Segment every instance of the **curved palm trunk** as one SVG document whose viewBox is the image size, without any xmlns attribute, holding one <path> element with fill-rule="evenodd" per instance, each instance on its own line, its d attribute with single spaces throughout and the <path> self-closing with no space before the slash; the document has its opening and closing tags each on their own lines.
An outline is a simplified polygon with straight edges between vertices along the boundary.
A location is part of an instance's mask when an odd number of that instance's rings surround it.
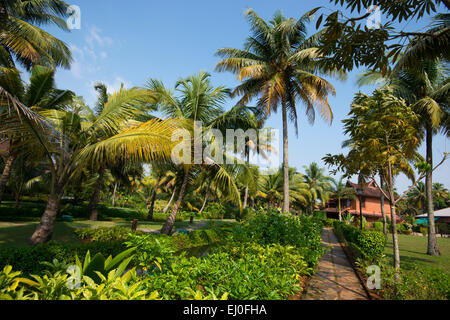
<svg viewBox="0 0 450 320">
<path fill-rule="evenodd" d="M 163 210 L 164 215 L 167 212 L 171 205 L 175 197 L 176 192 L 177 188 L 175 185 L 170 199 L 168 203 L 164 209 Z"/>
<path fill-rule="evenodd" d="M 103 185 L 104 174 L 104 170 L 102 167 L 99 171 L 99 175 L 94 193 L 91 199 L 91 201 L 89 207 L 91 211 L 90 218 L 90 220 L 95 221 L 99 220 L 98 219 L 98 206 L 100 197 L 100 193 L 102 185 Z"/>
<path fill-rule="evenodd" d="M 153 220 L 154 206 L 156 198 L 157 193 L 157 189 L 159 188 L 160 181 L 160 177 L 158 177 L 156 182 L 154 192 L 153 192 L 151 201 L 147 218 L 147 220 Z"/>
<path fill-rule="evenodd" d="M 118 185 L 116 181 L 114 184 L 114 186 L 112 200 L 112 207 L 115 207 L 116 198 L 116 194 Z"/>
<path fill-rule="evenodd" d="M 381 210 L 383 222 L 383 233 L 384 233 L 386 240 L 388 236 L 387 227 L 387 221 L 384 204 L 384 196 L 382 192 L 381 191 L 381 196 L 380 200 Z M 382 177 L 380 175 L 380 186 L 382 190 L 384 182 Z"/>
<path fill-rule="evenodd" d="M 283 206 L 282 210 L 286 213 L 289 212 L 290 207 L 289 200 L 289 174 L 288 151 L 288 128 L 287 109 L 286 104 L 284 101 L 282 104 L 282 109 L 283 131 Z"/>
<path fill-rule="evenodd" d="M 185 191 L 187 184 L 188 180 L 189 170 L 186 170 L 183 180 L 182 184 L 178 197 L 178 199 L 170 215 L 163 226 L 161 230 L 162 235 L 163 234 L 169 235 L 172 231 L 176 218 L 177 213 L 179 208 L 181 205 Z"/>
<path fill-rule="evenodd" d="M 210 185 L 208 185 L 204 201 L 201 208 L 199 212 L 199 215 L 201 215 L 205 208 L 208 200 Z"/>
<path fill-rule="evenodd" d="M 4 194 L 6 187 L 11 171 L 14 162 L 16 158 L 16 156 L 14 155 L 10 155 L 7 159 L 3 170 L 2 175 L 0 179 L 0 205 L 2 202 L 3 194 Z"/>
<path fill-rule="evenodd" d="M 243 209 L 246 209 L 248 200 L 248 193 L 249 189 L 248 185 L 247 185 L 244 192 L 244 196 Z"/>
<path fill-rule="evenodd" d="M 32 245 L 35 245 L 45 243 L 51 240 L 53 232 L 54 224 L 57 214 L 59 206 L 59 203 L 63 193 L 63 188 L 56 188 L 52 194 L 49 197 L 46 208 L 38 226 L 28 242 Z"/>
<path fill-rule="evenodd" d="M 425 181 L 426 189 L 426 205 L 428 216 L 428 243 L 427 254 L 434 256 L 439 256 L 440 254 L 436 237 L 436 233 L 434 217 L 434 206 L 433 202 L 432 181 L 432 175 L 433 173 L 431 168 L 426 174 L 426 183 Z M 427 123 L 426 132 L 426 160 L 432 169 L 433 168 L 432 145 L 433 133 L 431 125 Z"/>
</svg>

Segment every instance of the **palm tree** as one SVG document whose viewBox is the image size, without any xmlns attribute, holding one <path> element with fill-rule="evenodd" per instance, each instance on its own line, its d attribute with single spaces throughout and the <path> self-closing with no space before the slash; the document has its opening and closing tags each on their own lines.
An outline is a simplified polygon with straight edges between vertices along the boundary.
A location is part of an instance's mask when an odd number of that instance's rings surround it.
<svg viewBox="0 0 450 320">
<path fill-rule="evenodd" d="M 59 109 L 64 108 L 65 104 L 72 99 L 74 95 L 71 91 L 65 90 L 58 90 L 55 86 L 55 72 L 42 66 L 32 67 L 29 85 L 24 86 L 19 72 L 16 68 L 0 68 L 0 86 L 24 105 L 37 110 Z M 28 139 L 22 134 L 5 135 L 5 140 L 9 144 L 8 154 L 0 180 L 0 204 L 2 201 L 2 197 L 13 165 L 16 159 L 25 153 L 29 157 L 33 150 L 24 145 L 24 140 Z"/>
<path fill-rule="evenodd" d="M 329 198 L 331 189 L 332 178 L 324 174 L 325 168 L 321 168 L 314 162 L 308 166 L 304 166 L 305 172 L 304 178 L 304 182 L 308 185 L 309 190 L 312 196 L 311 198 L 310 207 L 311 214 L 314 213 L 315 208 L 317 200 L 319 200 L 323 203 L 327 202 Z"/>
<path fill-rule="evenodd" d="M 37 26 L 50 24 L 68 32 L 68 28 L 65 20 L 68 16 L 68 10 L 69 5 L 60 0 L 30 0 L 26 1 L 8 0 L 0 0 L 0 65 L 11 67 L 14 66 L 14 58 L 29 71 L 32 66 L 40 64 L 53 68 L 60 66 L 67 68 L 69 67 L 72 59 L 70 51 L 66 44 Z"/>
<path fill-rule="evenodd" d="M 241 207 L 241 203 L 238 190 L 233 176 L 229 170 L 232 169 L 232 166 L 221 165 L 211 159 L 209 164 L 205 163 L 205 159 L 196 159 L 193 150 L 194 143 L 203 143 L 205 135 L 209 128 L 214 128 L 226 118 L 222 105 L 230 94 L 229 90 L 224 87 L 220 87 L 214 88 L 210 82 L 210 74 L 201 71 L 199 74 L 177 81 L 175 88 L 178 92 L 180 96 L 176 96 L 172 91 L 168 89 L 158 80 L 150 79 L 147 86 L 157 98 L 159 110 L 167 117 L 181 121 L 183 125 L 190 133 L 191 140 L 183 141 L 184 150 L 189 150 L 185 156 L 189 159 L 188 163 L 185 162 L 179 165 L 183 168 L 183 176 L 180 181 L 178 196 L 177 200 L 167 220 L 161 229 L 161 233 L 171 234 L 177 213 L 181 205 L 189 182 L 194 181 L 192 170 L 196 164 L 194 162 L 201 160 L 201 165 L 205 165 L 214 167 L 216 173 L 214 177 L 214 182 L 221 185 L 221 187 L 234 197 Z M 194 137 L 195 128 L 200 131 L 200 137 Z M 228 114 L 235 113 L 231 109 Z M 202 126 L 196 127 L 199 122 Z"/>
<path fill-rule="evenodd" d="M 344 177 L 342 177 L 338 180 L 332 179 L 333 187 L 332 193 L 334 198 L 336 198 L 338 202 L 339 220 L 342 221 L 342 217 L 341 202 L 342 199 L 352 199 L 356 198 L 355 193 L 353 188 L 347 187 L 345 183 L 344 182 Z"/>
<path fill-rule="evenodd" d="M 106 86 L 98 82 L 94 88 L 99 92 L 99 96 L 96 107 L 93 111 L 88 107 L 84 106 L 83 110 L 86 120 L 90 122 L 88 129 L 85 134 L 89 135 L 88 143 L 93 144 L 100 141 L 105 140 L 117 134 L 121 129 L 131 124 L 136 123 L 135 119 L 146 114 L 147 111 L 155 110 L 149 106 L 155 102 L 155 97 L 147 90 L 139 88 L 124 89 L 123 84 L 119 90 L 112 94 L 108 94 Z M 106 169 L 114 165 L 108 162 L 105 157 L 102 159 L 97 158 L 92 171 L 98 173 L 98 179 L 90 203 L 89 208 L 91 212 L 91 220 L 95 221 L 98 217 L 98 206 L 101 188 L 102 187 Z"/>
<path fill-rule="evenodd" d="M 423 212 L 425 207 L 426 201 L 426 188 L 425 184 L 426 183 L 420 182 L 408 193 L 407 198 L 408 202 L 412 204 L 415 207 Z"/>
<path fill-rule="evenodd" d="M 333 116 L 328 100 L 328 96 L 335 93 L 333 86 L 317 74 L 330 74 L 329 70 L 323 70 L 317 61 L 319 56 L 317 47 L 318 41 L 318 35 L 307 38 L 306 23 L 311 20 L 312 12 L 307 13 L 297 20 L 292 18 L 287 19 L 280 13 L 276 13 L 270 22 L 266 22 L 256 14 L 254 10 L 250 9 L 245 13 L 251 26 L 252 35 L 247 38 L 245 49 L 223 48 L 218 50 L 217 55 L 223 58 L 216 66 L 217 71 L 230 71 L 236 74 L 242 83 L 233 91 L 233 95 L 243 95 L 238 104 L 246 105 L 253 97 L 258 97 L 257 107 L 267 116 L 281 108 L 283 124 L 283 212 L 289 212 L 289 184 L 288 141 L 288 117 L 294 123 L 297 130 L 297 101 L 302 101 L 306 108 L 306 114 L 311 124 L 315 118 L 315 109 L 319 110 L 322 117 L 331 123 Z"/>
<path fill-rule="evenodd" d="M 260 177 L 259 187 L 260 191 L 256 194 L 261 198 L 271 206 L 280 206 L 283 199 L 283 190 L 284 186 L 283 179 L 283 170 L 281 167 L 275 174 L 263 176 Z M 307 184 L 303 182 L 305 177 L 294 168 L 290 168 L 289 173 L 290 198 L 290 202 L 304 210 L 311 201 L 311 194 Z"/>
</svg>

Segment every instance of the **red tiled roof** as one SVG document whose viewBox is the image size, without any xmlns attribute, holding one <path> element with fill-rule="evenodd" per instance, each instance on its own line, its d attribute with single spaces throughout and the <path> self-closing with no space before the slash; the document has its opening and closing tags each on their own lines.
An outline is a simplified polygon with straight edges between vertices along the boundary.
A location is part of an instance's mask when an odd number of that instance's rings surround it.
<svg viewBox="0 0 450 320">
<path fill-rule="evenodd" d="M 381 192 L 375 184 L 374 181 L 370 181 L 363 189 L 363 196 L 368 197 L 381 198 Z M 361 185 L 350 182 L 352 181 L 347 181 L 347 186 L 352 188 L 354 189 L 356 194 L 357 194 L 357 188 Z"/>
</svg>

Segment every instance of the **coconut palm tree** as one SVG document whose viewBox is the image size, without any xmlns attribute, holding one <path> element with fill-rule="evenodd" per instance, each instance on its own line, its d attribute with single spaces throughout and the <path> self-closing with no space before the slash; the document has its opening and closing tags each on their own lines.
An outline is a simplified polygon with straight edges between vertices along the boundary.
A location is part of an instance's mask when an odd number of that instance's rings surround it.
<svg viewBox="0 0 450 320">
<path fill-rule="evenodd" d="M 55 86 L 55 72 L 42 66 L 37 66 L 32 68 L 30 77 L 30 81 L 28 85 L 24 85 L 21 79 L 20 72 L 15 68 L 4 68 L 0 67 L 0 87 L 13 96 L 22 104 L 36 110 L 42 110 L 59 109 L 64 108 L 65 104 L 72 99 L 74 95 L 71 91 L 65 90 L 58 90 Z M 26 154 L 28 158 L 33 153 L 32 149 L 26 147 L 31 145 L 23 144 L 27 137 L 23 137 L 23 132 L 19 134 L 10 134 L 4 136 L 4 141 L 8 143 L 8 153 L 0 180 L 0 204 L 2 201 L 2 197 L 13 165 L 17 158 Z"/>
<path fill-rule="evenodd" d="M 328 100 L 328 96 L 335 93 L 334 87 L 319 74 L 330 74 L 331 70 L 323 70 L 317 60 L 319 56 L 317 46 L 319 35 L 308 38 L 306 25 L 311 19 L 313 12 L 309 12 L 297 20 L 293 18 L 285 18 L 280 12 L 276 13 L 270 22 L 264 21 L 252 8 L 245 13 L 250 24 L 252 34 L 247 39 L 244 50 L 229 48 L 218 49 L 217 55 L 223 58 L 216 66 L 216 71 L 230 71 L 236 74 L 242 83 L 233 92 L 233 96 L 242 96 L 238 104 L 246 104 L 254 97 L 258 98 L 257 107 L 267 116 L 281 108 L 283 124 L 283 178 L 284 182 L 283 197 L 283 211 L 289 212 L 289 184 L 288 141 L 288 118 L 293 122 L 297 130 L 297 101 L 303 102 L 308 120 L 313 124 L 315 117 L 315 109 L 319 110 L 322 118 L 331 123 L 333 116 Z"/>
<path fill-rule="evenodd" d="M 25 1 L 9 0 L 0 0 L 0 65 L 12 67 L 15 59 L 17 61 L 29 71 L 32 66 L 40 64 L 53 68 L 60 66 L 67 68 L 69 67 L 72 59 L 70 51 L 66 44 L 62 41 L 56 38 L 39 27 L 43 25 L 53 25 L 63 30 L 68 31 L 68 27 L 65 20 L 69 16 L 68 9 L 69 5 L 63 1 L 59 0 L 29 0 Z"/>
<path fill-rule="evenodd" d="M 283 190 L 284 186 L 283 175 L 283 170 L 281 167 L 275 174 L 271 175 L 260 176 L 259 186 L 260 190 L 257 195 L 270 205 L 280 207 L 283 200 Z M 308 185 L 304 182 L 304 176 L 294 168 L 290 168 L 289 173 L 290 180 L 289 180 L 291 203 L 301 209 L 305 209 L 311 201 L 312 195 L 308 189 Z"/>
<path fill-rule="evenodd" d="M 425 183 L 421 182 L 420 182 L 408 193 L 407 198 L 408 202 L 415 206 L 415 207 L 423 212 L 425 207 L 426 201 L 426 190 Z"/>
<path fill-rule="evenodd" d="M 14 93 L 9 92 L 20 86 L 21 81 L 17 71 L 10 71 L 8 80 L 16 79 L 5 85 L 0 86 L 0 104 L 2 108 L 0 114 L 2 125 L 0 129 L 0 135 L 15 136 L 20 136 L 25 144 L 31 146 L 34 152 L 41 152 L 48 163 L 48 168 L 51 174 L 50 194 L 46 208 L 40 222 L 30 240 L 31 245 L 46 242 L 51 239 L 54 223 L 58 209 L 60 200 L 71 177 L 76 171 L 98 162 L 109 161 L 125 156 L 132 160 L 138 158 L 148 161 L 164 155 L 169 156 L 172 144 L 170 137 L 176 125 L 173 121 L 162 121 L 158 119 L 154 119 L 148 122 L 132 126 L 105 140 L 98 141 L 95 133 L 104 132 L 119 131 L 120 125 L 124 119 L 130 116 L 130 111 L 143 108 L 130 104 L 121 99 L 125 93 L 117 93 L 101 115 L 93 121 L 92 112 L 76 103 L 69 103 L 65 102 L 65 106 L 55 109 L 46 108 L 49 102 L 57 100 L 61 95 L 51 95 L 33 111 L 16 97 Z M 42 92 L 47 82 L 43 80 L 35 86 L 30 86 L 29 92 Z M 39 67 L 36 72 L 36 76 L 48 79 L 41 74 Z M 40 99 L 30 99 L 30 107 Z M 8 72 L 4 68 L 0 70 L 4 76 Z M 29 95 L 34 98 L 41 95 Z M 150 95 L 146 90 L 145 95 Z"/>
<path fill-rule="evenodd" d="M 304 182 L 308 185 L 308 188 L 312 196 L 310 204 L 310 214 L 314 213 L 315 208 L 317 200 L 319 200 L 323 203 L 327 202 L 329 198 L 332 187 L 331 183 L 334 180 L 330 177 L 325 175 L 325 168 L 320 168 L 317 163 L 313 162 L 308 166 L 304 166 L 305 172 L 304 178 Z"/>
<path fill-rule="evenodd" d="M 333 188 L 332 191 L 332 196 L 337 199 L 338 202 L 339 220 L 342 221 L 342 217 L 341 202 L 342 199 L 355 199 L 356 197 L 355 193 L 353 188 L 347 187 L 345 183 L 344 182 L 344 177 L 342 177 L 338 180 L 332 179 Z"/>
<path fill-rule="evenodd" d="M 179 166 L 182 166 L 184 172 L 180 182 L 177 200 L 167 220 L 161 229 L 161 233 L 171 234 L 177 213 L 182 203 L 188 184 L 194 181 L 194 175 L 192 171 L 196 165 L 205 165 L 214 168 L 215 174 L 213 181 L 218 184 L 241 206 L 241 201 L 234 177 L 232 171 L 233 167 L 220 164 L 212 159 L 204 159 L 202 155 L 199 160 L 194 152 L 194 144 L 199 143 L 202 147 L 209 129 L 214 128 L 221 122 L 227 123 L 222 105 L 231 92 L 226 88 L 222 87 L 215 88 L 211 85 L 209 73 L 201 72 L 200 73 L 177 81 L 175 88 L 179 95 L 176 95 L 159 81 L 154 79 L 149 80 L 147 87 L 157 98 L 157 106 L 164 116 L 181 121 L 189 136 L 181 142 L 183 153 L 183 157 L 187 157 L 187 161 L 180 161 Z M 234 110 L 230 110 L 227 114 L 235 114 Z M 199 136 L 195 138 L 195 132 L 199 132 Z"/>
<path fill-rule="evenodd" d="M 112 94 L 108 94 L 106 86 L 101 83 L 96 83 L 95 88 L 99 95 L 96 107 L 92 111 L 89 107 L 84 106 L 83 111 L 87 120 L 92 123 L 86 132 L 89 136 L 89 145 L 100 141 L 105 140 L 117 134 L 122 127 L 128 126 L 132 123 L 138 123 L 134 120 L 141 116 L 145 115 L 147 111 L 155 111 L 154 107 L 150 105 L 155 102 L 155 98 L 150 91 L 139 88 L 124 89 L 123 84 L 119 90 Z M 95 221 L 98 217 L 98 207 L 100 192 L 105 174 L 108 167 L 114 166 L 114 164 L 108 163 L 105 158 L 96 161 L 92 171 L 98 174 L 97 182 L 89 206 L 91 213 L 90 219 Z M 108 126 L 105 128 L 104 122 L 108 122 Z"/>
</svg>

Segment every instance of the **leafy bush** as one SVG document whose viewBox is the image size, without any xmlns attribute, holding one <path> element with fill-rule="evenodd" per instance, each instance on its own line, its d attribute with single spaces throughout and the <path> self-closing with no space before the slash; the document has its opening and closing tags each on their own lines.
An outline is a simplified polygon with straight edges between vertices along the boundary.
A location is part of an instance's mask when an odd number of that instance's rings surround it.
<svg viewBox="0 0 450 320">
<path fill-rule="evenodd" d="M 423 236 L 426 236 L 428 233 L 428 228 L 426 227 L 422 227 L 422 225 L 419 229 Z"/>
<path fill-rule="evenodd" d="M 180 256 L 178 260 L 170 265 L 170 269 L 166 272 L 157 276 L 148 276 L 146 284 L 150 290 L 157 290 L 163 299 L 192 299 L 195 293 L 199 291 L 204 294 L 210 294 L 218 297 L 228 294 L 230 299 L 249 300 L 256 299 L 260 300 L 265 299 L 269 300 L 284 299 L 293 294 L 298 293 L 301 289 L 299 285 L 299 276 L 308 274 L 312 271 L 302 257 L 300 249 L 292 247 L 285 247 L 278 245 L 262 246 L 254 243 L 249 244 L 230 242 L 229 245 L 216 248 L 214 252 L 202 258 Z"/>
<path fill-rule="evenodd" d="M 116 255 L 123 251 L 126 247 L 122 241 L 112 241 L 108 242 L 96 242 L 84 244 L 72 244 L 57 242 L 52 242 L 31 247 L 16 247 L 0 248 L 0 269 L 8 265 L 16 266 L 20 266 L 21 271 L 25 274 L 42 274 L 46 269 L 46 267 L 38 262 L 51 261 L 55 259 L 59 261 L 65 261 L 68 263 L 74 263 L 76 254 L 77 256 L 85 256 L 88 250 L 93 254 L 101 253 L 105 255 Z"/>
<path fill-rule="evenodd" d="M 373 222 L 373 223 L 371 227 L 372 230 L 375 231 L 383 233 L 383 222 L 376 221 L 378 222 Z"/>
<path fill-rule="evenodd" d="M 314 214 L 314 216 L 318 219 L 322 221 L 326 221 L 327 220 L 327 216 L 326 212 L 322 211 L 316 211 Z"/>
<path fill-rule="evenodd" d="M 11 266 L 5 266 L 0 273 L 0 300 L 108 300 L 154 300 L 159 298 L 157 291 L 142 290 L 146 288 L 144 280 L 138 278 L 135 270 L 133 269 L 122 275 L 118 269 L 111 270 L 106 277 L 100 274 L 101 280 L 99 284 L 95 283 L 90 277 L 86 276 L 72 280 L 69 274 L 59 271 L 54 273 L 48 272 L 42 276 L 33 275 L 28 278 L 20 277 L 22 272 L 13 272 Z M 76 279 L 73 286 L 67 285 Z"/>
<path fill-rule="evenodd" d="M 258 210 L 253 217 L 242 225 L 233 228 L 233 238 L 242 242 L 254 242 L 263 245 L 277 244 L 284 245 L 288 245 L 302 248 L 305 259 L 310 266 L 315 266 L 323 253 L 321 234 L 323 226 L 319 220 L 313 217 L 299 217 L 288 215 L 283 215 L 274 210 Z"/>
<path fill-rule="evenodd" d="M 450 300 L 450 274 L 448 270 L 444 270 L 437 268 L 427 268 L 417 266 L 410 270 L 401 270 L 400 281 L 395 281 L 395 271 L 393 267 L 387 264 L 382 264 L 382 288 L 378 293 L 386 299 L 393 300 Z"/>
<path fill-rule="evenodd" d="M 207 205 L 202 213 L 202 218 L 209 219 L 216 219 L 225 218 L 226 213 L 226 209 L 224 205 L 214 202 Z"/>
<path fill-rule="evenodd" d="M 130 228 L 119 227 L 109 228 L 103 227 L 101 228 L 85 228 L 75 229 L 75 233 L 80 239 L 85 240 L 99 241 L 103 242 L 114 241 L 125 241 L 129 239 L 131 232 Z M 142 232 L 136 231 L 134 233 L 142 234 Z"/>
<path fill-rule="evenodd" d="M 385 236 L 381 233 L 376 231 L 362 230 L 350 225 L 348 225 L 345 223 L 336 221 L 334 224 L 335 231 L 344 238 L 348 242 L 350 247 L 355 254 L 365 260 L 374 262 L 378 260 L 382 257 L 386 243 Z"/>
</svg>

